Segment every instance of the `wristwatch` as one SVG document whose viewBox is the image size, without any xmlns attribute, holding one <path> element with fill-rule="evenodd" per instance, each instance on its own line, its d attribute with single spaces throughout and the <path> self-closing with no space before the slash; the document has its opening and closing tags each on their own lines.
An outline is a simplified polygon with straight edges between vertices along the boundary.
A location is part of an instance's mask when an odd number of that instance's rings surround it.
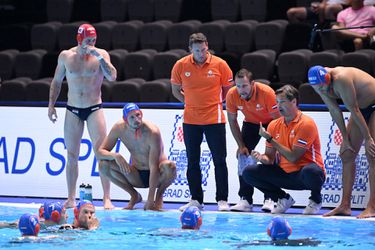
<svg viewBox="0 0 375 250">
<path fill-rule="evenodd" d="M 271 142 L 273 138 L 271 135 L 268 139 L 265 140 L 269 143 L 271 143 Z"/>
</svg>

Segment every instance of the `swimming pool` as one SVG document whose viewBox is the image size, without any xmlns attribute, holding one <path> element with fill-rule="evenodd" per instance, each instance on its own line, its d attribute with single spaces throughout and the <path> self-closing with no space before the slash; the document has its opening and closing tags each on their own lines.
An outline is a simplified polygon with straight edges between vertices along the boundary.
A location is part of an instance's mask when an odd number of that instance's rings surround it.
<svg viewBox="0 0 375 250">
<path fill-rule="evenodd" d="M 254 248 L 263 249 L 291 249 L 291 246 L 277 246 L 265 245 L 257 246 L 251 245 L 259 241 L 267 243 L 269 239 L 266 232 L 266 227 L 273 216 L 261 213 L 231 213 L 203 212 L 203 223 L 200 231 L 181 230 L 179 220 L 180 213 L 176 211 L 156 212 L 146 212 L 142 210 L 135 210 L 131 211 L 121 210 L 106 211 L 98 209 L 97 214 L 101 222 L 100 229 L 93 231 L 42 231 L 39 236 L 55 235 L 57 238 L 32 243 L 28 242 L 16 242 L 20 235 L 17 229 L 0 229 L 0 249 L 8 248 L 13 250 L 22 249 L 29 249 L 33 250 L 42 249 L 56 250 L 63 249 L 141 249 L 250 249 Z M 326 218 L 310 216 L 285 215 L 293 229 L 293 234 L 288 238 L 293 239 L 311 237 L 317 241 L 322 242 L 313 249 L 375 249 L 375 220 L 359 220 L 352 218 Z M 35 204 L 30 207 L 18 206 L 0 205 L 0 221 L 12 221 L 18 219 L 20 215 L 26 212 L 36 213 L 39 204 Z M 69 208 L 69 222 L 73 217 L 73 211 Z M 297 249 L 311 249 L 311 246 L 301 246 Z"/>
</svg>

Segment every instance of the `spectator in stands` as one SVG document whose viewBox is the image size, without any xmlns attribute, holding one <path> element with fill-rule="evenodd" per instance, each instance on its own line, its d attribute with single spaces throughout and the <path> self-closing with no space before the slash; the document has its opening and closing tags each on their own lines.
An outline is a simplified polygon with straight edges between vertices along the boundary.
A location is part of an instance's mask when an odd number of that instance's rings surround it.
<svg viewBox="0 0 375 250">
<path fill-rule="evenodd" d="M 226 97 L 226 107 L 228 120 L 232 134 L 236 141 L 238 146 L 236 156 L 241 159 L 240 155 L 250 156 L 251 151 L 255 148 L 261 138 L 259 134 L 259 123 L 261 122 L 266 128 L 270 121 L 280 116 L 276 102 L 276 96 L 272 88 L 259 82 L 255 82 L 253 79 L 252 73 L 245 69 L 240 69 L 235 76 L 235 86 L 230 89 Z M 252 210 L 254 187 L 246 183 L 243 178 L 240 172 L 239 178 L 240 188 L 238 194 L 241 199 L 236 205 L 231 207 L 230 209 L 236 211 L 243 211 L 248 212 Z M 270 212 L 274 208 L 274 203 L 269 197 L 265 197 L 265 201 L 262 210 Z M 239 109 L 245 115 L 243 123 L 241 130 L 237 120 L 237 113 Z"/>
<path fill-rule="evenodd" d="M 314 23 L 318 23 L 323 24 L 325 21 L 330 22 L 336 20 L 337 13 L 344 9 L 350 0 L 323 0 L 320 2 L 311 2 L 311 5 L 308 7 L 293 7 L 287 10 L 287 14 L 289 21 L 294 23 L 299 22 L 307 21 L 311 21 Z"/>
<path fill-rule="evenodd" d="M 243 173 L 243 177 L 246 182 L 262 191 L 268 197 L 270 197 L 278 203 L 271 213 L 285 213 L 295 202 L 293 198 L 281 188 L 293 190 L 310 190 L 311 194 L 308 204 L 302 214 L 318 214 L 322 204 L 321 192 L 322 186 L 325 180 L 325 170 L 320 150 L 321 146 L 317 127 L 313 119 L 302 113 L 298 108 L 298 90 L 290 85 L 285 85 L 276 91 L 276 97 L 281 117 L 274 120 L 269 123 L 267 130 L 260 124 L 259 135 L 266 139 L 266 147 L 264 155 L 253 150 L 251 154 L 261 163 L 247 166 Z"/>
<path fill-rule="evenodd" d="M 339 12 L 337 18 L 337 24 L 332 26 L 333 29 L 344 28 L 356 27 L 361 26 L 371 26 L 375 25 L 375 6 L 364 6 L 364 0 L 351 0 L 351 6 Z M 374 41 L 373 37 L 375 34 L 375 28 L 368 27 L 366 28 L 357 29 L 339 30 L 335 32 L 337 38 L 339 42 L 344 41 L 351 41 L 354 45 L 354 49 L 357 50 L 362 49 L 368 47 Z"/>
<path fill-rule="evenodd" d="M 111 181 L 130 194 L 131 198 L 126 209 L 133 209 L 135 204 L 141 202 L 143 198 L 134 188 L 149 188 L 147 201 L 144 206 L 144 210 L 161 210 L 163 206 L 163 195 L 167 187 L 173 182 L 176 177 L 176 172 L 175 163 L 167 159 L 165 154 L 161 135 L 158 127 L 150 122 L 143 119 L 143 113 L 135 103 L 127 103 L 123 109 L 123 118 L 115 124 L 99 149 L 98 156 L 100 173 L 108 177 Z M 111 152 L 119 139 L 123 143 L 131 154 L 131 159 L 129 164 L 120 153 Z"/>
<path fill-rule="evenodd" d="M 228 194 L 228 173 L 226 161 L 227 150 L 226 143 L 225 119 L 222 102 L 231 86 L 233 81 L 232 71 L 224 60 L 212 54 L 208 51 L 208 42 L 206 36 L 201 33 L 193 33 L 189 39 L 189 47 L 191 54 L 177 61 L 172 70 L 171 76 L 172 90 L 173 94 L 177 99 L 185 104 L 183 128 L 184 140 L 186 148 L 188 165 L 187 176 L 190 192 L 192 196 L 192 200 L 187 204 L 179 208 L 182 212 L 187 207 L 193 205 L 203 210 L 203 201 L 202 176 L 200 166 L 200 147 L 204 134 L 212 155 L 215 168 L 216 194 L 216 199 L 219 211 L 229 211 L 229 206 L 227 202 Z"/>
<path fill-rule="evenodd" d="M 365 150 L 369 166 L 370 196 L 366 209 L 357 218 L 375 217 L 375 145 L 374 141 L 375 131 L 375 117 L 373 113 L 375 109 L 375 79 L 367 73 L 361 70 L 350 67 L 345 67 L 325 68 L 321 66 L 314 66 L 309 69 L 308 74 L 308 78 L 315 91 L 319 94 L 324 102 L 327 106 L 334 121 L 337 125 L 341 132 L 343 140 L 340 149 L 340 155 L 343 166 L 342 182 L 343 188 L 343 192 L 341 204 L 325 216 L 338 215 L 351 215 L 351 195 L 355 177 L 355 160 L 364 139 L 365 142 Z M 337 103 L 337 99 L 341 99 L 351 115 L 346 127 L 341 109 Z"/>
<path fill-rule="evenodd" d="M 95 47 L 96 37 L 96 32 L 93 26 L 87 24 L 83 24 L 78 28 L 77 39 L 78 45 L 68 50 L 63 50 L 59 55 L 54 77 L 51 83 L 48 110 L 49 119 L 54 123 L 57 119 L 57 113 L 55 108 L 55 104 L 60 92 L 62 83 L 66 76 L 69 90 L 64 129 L 64 138 L 67 151 L 67 159 L 66 172 L 68 191 L 68 198 L 64 206 L 68 208 L 75 206 L 76 189 L 76 185 L 78 177 L 78 162 L 80 147 L 84 126 L 84 122 L 87 121 L 87 127 L 92 141 L 95 154 L 106 135 L 106 128 L 104 114 L 101 102 L 101 87 L 104 77 L 109 81 L 113 81 L 116 79 L 117 71 L 111 63 L 109 55 L 107 51 Z M 104 208 L 109 209 L 113 208 L 110 198 L 110 184 L 109 180 L 101 176 L 104 194 L 103 198 Z"/>
</svg>

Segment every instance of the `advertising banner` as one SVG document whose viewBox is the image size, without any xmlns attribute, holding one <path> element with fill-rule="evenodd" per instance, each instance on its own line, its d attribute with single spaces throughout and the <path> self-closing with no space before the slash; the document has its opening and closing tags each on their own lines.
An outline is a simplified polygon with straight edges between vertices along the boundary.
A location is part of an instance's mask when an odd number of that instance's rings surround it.
<svg viewBox="0 0 375 250">
<path fill-rule="evenodd" d="M 50 122 L 47 115 L 47 108 L 33 107 L 0 107 L 0 196 L 43 197 L 67 198 L 67 193 L 65 169 L 67 160 L 67 154 L 63 139 L 65 108 L 57 108 L 58 119 L 56 123 Z M 186 175 L 187 161 L 182 129 L 183 111 L 179 109 L 143 109 L 144 119 L 151 121 L 160 128 L 164 145 L 164 150 L 168 158 L 176 162 L 177 170 L 177 177 L 170 187 L 164 192 L 164 201 L 187 202 L 190 198 L 190 193 Z M 335 207 L 341 202 L 342 188 L 342 165 L 339 155 L 339 150 L 342 139 L 339 129 L 333 122 L 328 112 L 303 112 L 315 119 L 319 130 L 322 148 L 322 154 L 327 173 L 327 179 L 322 191 L 323 201 L 323 207 Z M 103 195 L 99 174 L 98 166 L 86 126 L 81 143 L 80 155 L 78 163 L 79 175 L 77 185 L 77 198 L 78 196 L 78 186 L 82 183 L 93 185 L 93 199 L 101 199 Z M 369 197 L 368 166 L 363 145 L 356 161 L 356 177 L 353 189 L 352 208 L 365 208 Z M 205 203 L 215 203 L 215 183 L 214 168 L 211 153 L 204 137 L 201 146 L 201 157 L 202 185 Z M 236 143 L 227 124 L 227 161 L 229 177 L 229 192 L 228 203 L 236 203 L 239 199 L 238 195 L 239 183 L 237 174 Z M 118 108 L 105 108 L 104 112 L 106 117 L 107 131 L 122 117 L 122 110 Z M 287 191 L 295 199 L 296 205 L 305 206 L 310 195 L 310 191 L 291 191 Z M 111 197 L 115 200 L 129 200 L 130 196 L 111 182 Z M 128 161 L 131 155 L 119 141 L 114 150 L 124 155 Z M 263 194 L 256 189 L 254 195 L 254 204 L 263 204 Z M 263 154 L 265 147 L 263 138 L 255 149 Z M 148 189 L 137 189 L 146 198 Z M 239 114 L 239 124 L 242 124 L 243 117 Z M 344 113 L 345 119 L 348 119 L 349 113 Z"/>
</svg>

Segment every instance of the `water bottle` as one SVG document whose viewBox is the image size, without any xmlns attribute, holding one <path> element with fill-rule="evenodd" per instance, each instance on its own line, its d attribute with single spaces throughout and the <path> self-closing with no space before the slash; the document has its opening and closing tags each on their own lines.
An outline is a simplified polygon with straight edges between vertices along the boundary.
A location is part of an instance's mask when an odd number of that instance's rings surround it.
<svg viewBox="0 0 375 250">
<path fill-rule="evenodd" d="M 91 202 L 92 202 L 93 198 L 92 197 L 92 186 L 89 184 L 87 184 L 85 188 L 85 193 L 84 197 L 85 195 L 85 200 L 87 200 Z"/>
<path fill-rule="evenodd" d="M 85 185 L 83 182 L 79 187 L 79 196 L 80 200 L 84 200 L 85 198 Z"/>
<path fill-rule="evenodd" d="M 244 170 L 247 166 L 256 165 L 257 163 L 257 162 L 251 155 L 247 156 L 243 154 L 240 154 L 238 158 L 238 175 L 241 176 Z"/>
</svg>

